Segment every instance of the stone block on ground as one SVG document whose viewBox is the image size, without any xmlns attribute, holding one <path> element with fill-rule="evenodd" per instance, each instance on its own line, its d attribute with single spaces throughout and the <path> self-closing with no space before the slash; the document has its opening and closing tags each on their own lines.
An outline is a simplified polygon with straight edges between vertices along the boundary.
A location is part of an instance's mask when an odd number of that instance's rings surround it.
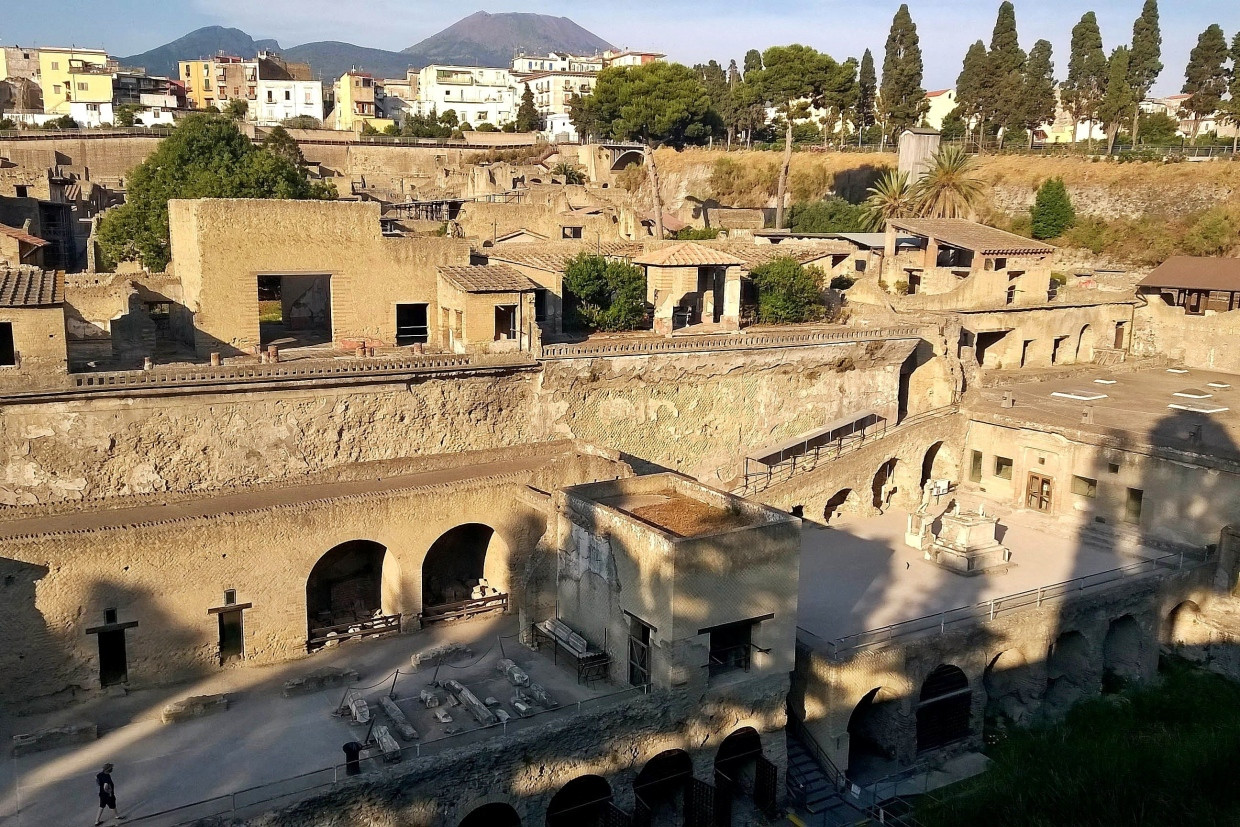
<svg viewBox="0 0 1240 827">
<path fill-rule="evenodd" d="M 351 669 L 345 669 L 326 667 L 315 671 L 303 676 L 285 681 L 282 687 L 282 696 L 286 698 L 315 693 L 324 689 L 355 683 L 359 680 L 357 672 Z"/>
<path fill-rule="evenodd" d="M 427 666 L 434 666 L 441 662 L 449 662 L 457 658 L 472 657 L 472 651 L 468 646 L 458 643 L 450 643 L 414 654 L 411 658 L 411 665 L 415 670 Z"/>
<path fill-rule="evenodd" d="M 388 763 L 394 763 L 400 761 L 401 757 L 401 749 L 396 741 L 385 726 L 380 725 L 376 725 L 373 729 L 372 733 L 376 743 L 383 754 L 383 760 Z"/>
<path fill-rule="evenodd" d="M 394 728 L 403 740 L 408 741 L 417 740 L 418 734 L 405 714 L 391 698 L 384 696 L 380 698 L 380 706 L 392 721 Z"/>
<path fill-rule="evenodd" d="M 228 699 L 225 694 L 195 696 L 170 703 L 164 706 L 161 713 L 161 721 L 166 724 L 195 719 L 227 710 L 229 705 Z"/>
<path fill-rule="evenodd" d="M 87 743 L 97 740 L 98 736 L 97 725 L 93 723 L 81 723 L 39 730 L 29 733 L 14 735 L 12 739 L 12 755 L 16 757 L 69 745 Z"/>
</svg>

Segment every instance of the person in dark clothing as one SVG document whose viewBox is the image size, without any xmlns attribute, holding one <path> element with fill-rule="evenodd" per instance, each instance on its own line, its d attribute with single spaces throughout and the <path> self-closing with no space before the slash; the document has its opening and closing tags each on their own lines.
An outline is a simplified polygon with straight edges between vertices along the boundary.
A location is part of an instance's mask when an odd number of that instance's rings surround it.
<svg viewBox="0 0 1240 827">
<path fill-rule="evenodd" d="M 95 775 L 98 787 L 100 808 L 95 825 L 102 825 L 104 810 L 110 808 L 113 812 L 113 816 L 118 822 L 124 818 L 117 812 L 116 805 L 114 784 L 111 775 L 113 764 L 107 763 L 102 767 L 102 771 Z"/>
</svg>

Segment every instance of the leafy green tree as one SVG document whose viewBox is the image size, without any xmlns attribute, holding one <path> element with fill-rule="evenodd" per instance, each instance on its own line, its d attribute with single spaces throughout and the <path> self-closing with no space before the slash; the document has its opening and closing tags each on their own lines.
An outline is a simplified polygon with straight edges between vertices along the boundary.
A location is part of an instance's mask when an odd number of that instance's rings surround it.
<svg viewBox="0 0 1240 827">
<path fill-rule="evenodd" d="M 478 124 L 474 131 L 482 133 L 490 133 L 497 132 L 500 130 L 494 124 L 485 121 Z"/>
<path fill-rule="evenodd" d="M 1238 128 L 1237 134 L 1233 135 L 1233 156 L 1240 144 L 1240 31 L 1233 38 L 1230 50 L 1230 55 L 1232 62 L 1232 67 L 1229 73 L 1228 99 L 1222 102 L 1219 107 L 1226 120 Z"/>
<path fill-rule="evenodd" d="M 1044 181 L 1037 191 L 1035 203 L 1031 209 L 1031 226 L 1032 234 L 1035 239 L 1051 239 L 1059 237 L 1075 223 L 1075 211 L 1062 178 L 1052 178 Z"/>
<path fill-rule="evenodd" d="M 966 125 L 957 107 L 943 117 L 939 129 L 941 140 L 945 142 L 958 141 L 966 137 L 968 133 Z"/>
<path fill-rule="evenodd" d="M 43 124 L 42 128 L 46 130 L 68 130 L 81 128 L 77 121 L 68 115 L 63 115 L 59 117 L 48 121 Z"/>
<path fill-rule="evenodd" d="M 1180 140 L 1179 131 L 1179 121 L 1164 112 L 1141 112 L 1139 119 L 1139 133 L 1145 143 L 1156 146 L 1178 144 Z"/>
<path fill-rule="evenodd" d="M 689 67 L 669 62 L 656 62 L 640 66 L 607 68 L 597 76 L 592 94 L 583 100 L 570 114 L 580 133 L 584 123 L 592 124 L 599 134 L 618 140 L 639 140 L 648 147 L 647 162 L 655 204 L 656 238 L 663 238 L 663 204 L 654 149 L 663 145 L 682 147 L 686 144 L 703 142 L 721 129 L 722 122 L 698 76 Z"/>
<path fill-rule="evenodd" d="M 1211 24 L 1199 37 L 1197 45 L 1192 49 L 1185 72 L 1185 83 L 1181 91 L 1192 96 L 1183 103 L 1183 109 L 1194 117 L 1193 137 L 1200 130 L 1200 120 L 1218 110 L 1223 95 L 1228 89 L 1227 72 L 1224 65 L 1230 56 L 1230 51 L 1222 29 L 1216 24 Z"/>
<path fill-rule="evenodd" d="M 894 17 L 885 46 L 885 53 L 880 90 L 883 119 L 886 123 L 893 137 L 906 129 L 917 125 L 929 106 L 922 83 L 924 66 L 917 31 L 907 5 L 902 3 Z"/>
<path fill-rule="evenodd" d="M 516 132 L 526 133 L 538 131 L 541 125 L 541 118 L 536 107 L 533 93 L 528 83 L 525 83 L 520 104 L 516 116 Z"/>
<path fill-rule="evenodd" d="M 860 64 L 858 76 L 856 114 L 854 119 L 858 135 L 858 145 L 861 144 L 865 130 L 873 126 L 876 121 L 876 99 L 878 87 L 875 65 L 871 50 L 867 48 L 864 52 Z"/>
<path fill-rule="evenodd" d="M 1135 144 L 1140 129 L 1139 104 L 1147 97 L 1163 68 L 1161 60 L 1161 49 L 1162 41 L 1157 0 L 1145 0 L 1141 14 L 1134 22 L 1129 61 L 1129 84 L 1134 90 L 1137 104 L 1134 108 L 1132 119 L 1132 139 Z"/>
<path fill-rule="evenodd" d="M 232 120 L 239 121 L 245 120 L 248 113 L 249 104 L 247 100 L 243 98 L 231 98 L 225 105 L 223 109 L 223 114 L 228 118 Z"/>
<path fill-rule="evenodd" d="M 448 109 L 439 115 L 438 119 L 440 124 L 453 129 L 459 126 L 460 123 L 457 112 L 453 109 Z"/>
<path fill-rule="evenodd" d="M 360 130 L 360 135 L 365 136 L 375 136 L 380 134 L 379 130 L 375 128 L 370 121 L 363 121 Z"/>
<path fill-rule="evenodd" d="M 1110 59 L 1106 91 L 1098 110 L 1098 117 L 1107 134 L 1107 153 L 1112 155 L 1118 132 L 1122 123 L 1127 122 L 1137 101 L 1136 91 L 1130 84 L 1130 50 L 1123 45 L 1115 49 Z"/>
<path fill-rule="evenodd" d="M 283 120 L 280 124 L 289 129 L 303 129 L 307 130 L 320 129 L 322 125 L 320 120 L 308 115 L 301 115 Z"/>
<path fill-rule="evenodd" d="M 131 172 L 127 183 L 126 202 L 103 213 L 98 232 L 99 245 L 110 262 L 137 260 L 153 271 L 163 270 L 169 262 L 168 200 L 175 199 L 214 198 L 265 198 L 288 199 L 335 198 L 334 187 L 310 182 L 305 169 L 252 143 L 231 120 L 195 113 L 182 120 L 174 132 L 160 143 L 158 149 Z"/>
<path fill-rule="evenodd" d="M 132 104 L 123 104 L 115 108 L 114 115 L 115 125 L 119 127 L 128 128 L 135 125 L 137 111 L 139 111 L 139 107 Z"/>
<path fill-rule="evenodd" d="M 833 196 L 820 201 L 796 204 L 789 210 L 789 228 L 797 232 L 815 233 L 864 232 L 868 227 L 868 213 L 865 207 L 851 203 L 843 198 L 837 196 Z"/>
<path fill-rule="evenodd" d="M 567 264 L 563 283 L 570 324 L 590 330 L 622 331 L 644 328 L 647 316 L 645 276 L 641 268 L 624 262 L 582 252 Z"/>
<path fill-rule="evenodd" d="M 744 79 L 749 81 L 749 75 L 753 72 L 760 72 L 764 69 L 762 54 L 758 49 L 751 49 L 745 54 L 743 65 Z"/>
<path fill-rule="evenodd" d="M 18 129 L 18 125 L 16 121 L 6 117 L 0 118 L 0 131 L 14 131 Z"/>
<path fill-rule="evenodd" d="M 913 195 L 918 215 L 930 218 L 974 218 L 985 192 L 986 185 L 977 174 L 975 159 L 959 146 L 943 146 L 933 157 L 927 171 L 914 187 Z"/>
<path fill-rule="evenodd" d="M 264 138 L 261 144 L 261 148 L 274 156 L 285 159 L 290 163 L 299 168 L 305 167 L 306 161 L 298 143 L 283 126 L 276 126 L 271 129 Z"/>
<path fill-rule="evenodd" d="M 1073 137 L 1075 141 L 1076 125 L 1083 121 L 1089 121 L 1089 139 L 1092 143 L 1093 124 L 1097 116 L 1097 110 L 1105 92 L 1108 68 L 1108 61 L 1103 49 L 1103 45 L 1095 14 L 1091 11 L 1084 14 L 1079 22 L 1072 28 L 1068 73 L 1061 86 L 1061 95 L 1064 106 L 1073 117 Z"/>
<path fill-rule="evenodd" d="M 806 46 L 795 44 L 790 46 L 772 47 L 762 54 L 764 68 L 757 75 L 755 83 L 763 98 L 785 121 L 785 149 L 777 188 L 776 227 L 783 228 L 788 178 L 796 123 L 808 117 L 811 108 L 821 108 L 839 112 L 847 108 L 856 97 L 856 62 L 851 60 L 839 64 L 829 56 Z"/>
<path fill-rule="evenodd" d="M 1035 42 L 1026 62 L 1023 80 L 1023 91 L 1021 101 L 1021 116 L 1018 124 L 1029 131 L 1029 147 L 1032 148 L 1034 131 L 1043 124 L 1054 120 L 1057 104 L 1051 43 L 1043 39 Z"/>
<path fill-rule="evenodd" d="M 984 108 L 984 102 L 988 92 L 988 66 L 987 51 L 984 43 L 979 39 L 970 46 L 963 61 L 961 72 L 957 78 L 956 91 L 957 106 L 955 112 L 968 128 L 977 127 L 980 135 L 985 133 L 984 126 L 987 114 Z"/>
<path fill-rule="evenodd" d="M 916 214 L 917 206 L 914 188 L 910 182 L 908 173 L 888 168 L 868 191 L 868 197 L 864 204 L 868 214 L 868 222 L 867 229 L 877 231 L 884 229 L 889 220 L 910 217 Z"/>
<path fill-rule="evenodd" d="M 782 324 L 801 323 L 821 319 L 825 313 L 822 293 L 825 277 L 818 267 L 805 267 L 792 258 L 780 258 L 754 268 L 750 274 L 758 296 L 758 320 L 764 324 Z"/>
<path fill-rule="evenodd" d="M 1011 2 L 1005 1 L 1000 5 L 987 57 L 986 92 L 983 98 L 983 107 L 992 123 L 1006 132 L 1024 124 L 1024 78 L 1026 55 L 1019 45 L 1014 8 Z"/>
</svg>

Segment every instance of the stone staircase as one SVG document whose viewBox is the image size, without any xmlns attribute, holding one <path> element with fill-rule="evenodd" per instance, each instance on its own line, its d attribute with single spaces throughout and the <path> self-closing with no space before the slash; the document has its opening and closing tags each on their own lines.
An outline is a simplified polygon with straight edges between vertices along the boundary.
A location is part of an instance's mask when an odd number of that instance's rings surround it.
<svg viewBox="0 0 1240 827">
<path fill-rule="evenodd" d="M 788 785 L 793 798 L 799 802 L 799 808 L 810 815 L 803 821 L 811 827 L 848 827 L 866 822 L 865 813 L 851 804 L 841 795 L 812 754 L 796 737 L 789 733 L 787 737 L 788 767 Z"/>
</svg>

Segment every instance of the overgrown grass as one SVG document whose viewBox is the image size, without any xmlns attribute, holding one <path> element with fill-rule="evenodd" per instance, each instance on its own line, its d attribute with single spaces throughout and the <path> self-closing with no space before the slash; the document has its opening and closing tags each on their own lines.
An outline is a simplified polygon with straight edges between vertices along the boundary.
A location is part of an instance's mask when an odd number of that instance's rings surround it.
<svg viewBox="0 0 1240 827">
<path fill-rule="evenodd" d="M 1162 675 L 1162 683 L 1088 701 L 1074 708 L 1063 723 L 1047 728 L 1015 732 L 990 750 L 995 763 L 987 773 L 949 790 L 939 802 L 924 802 L 916 814 L 925 827 L 1061 827 L 1131 827 L 1135 825 L 1240 825 L 1240 785 L 1235 782 L 1235 769 L 1240 761 L 1240 684 L 1181 664 L 1171 664 Z"/>
<path fill-rule="evenodd" d="M 282 322 L 282 301 L 278 300 L 259 300 L 259 321 L 269 323 L 278 323 Z"/>
</svg>

